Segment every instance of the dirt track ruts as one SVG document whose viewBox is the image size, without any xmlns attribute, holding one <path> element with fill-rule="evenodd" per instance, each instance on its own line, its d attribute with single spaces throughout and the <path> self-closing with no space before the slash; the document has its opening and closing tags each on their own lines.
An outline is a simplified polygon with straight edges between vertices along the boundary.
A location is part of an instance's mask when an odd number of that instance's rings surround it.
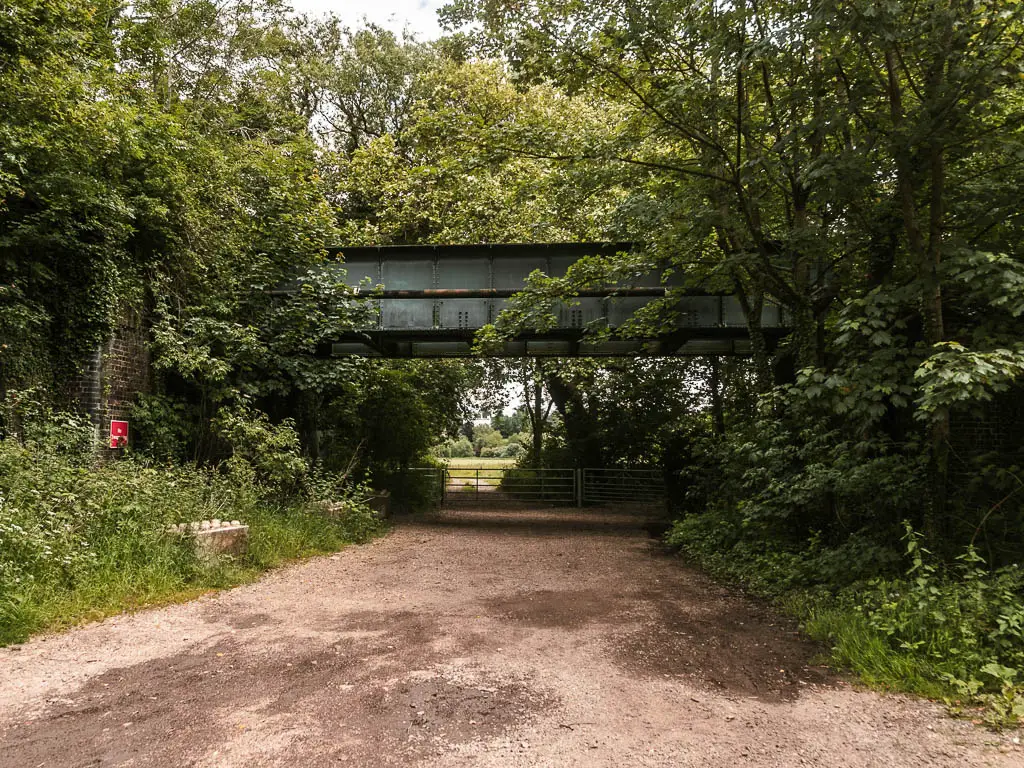
<svg viewBox="0 0 1024 768">
<path fill-rule="evenodd" d="M 140 612 L 0 651 L 0 767 L 53 766 L 730 766 L 1024 766 L 1019 734 L 995 734 L 947 717 L 932 703 L 862 691 L 813 663 L 820 650 L 799 637 L 792 625 L 757 603 L 715 584 L 659 550 L 629 514 L 602 511 L 464 511 L 402 521 L 391 534 L 370 544 L 274 572 L 259 582 L 178 606 Z"/>
</svg>

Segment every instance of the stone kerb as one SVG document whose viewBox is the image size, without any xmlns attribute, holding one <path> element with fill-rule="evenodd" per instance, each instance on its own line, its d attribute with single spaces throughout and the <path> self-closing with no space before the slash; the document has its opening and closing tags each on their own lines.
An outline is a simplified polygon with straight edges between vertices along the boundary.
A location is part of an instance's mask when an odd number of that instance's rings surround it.
<svg viewBox="0 0 1024 768">
<path fill-rule="evenodd" d="M 387 519 L 391 514 L 390 501 L 390 491 L 384 490 L 365 497 L 362 500 L 373 512 L 379 519 Z M 322 501 L 317 503 L 317 507 L 328 517 L 337 518 L 343 517 L 349 512 L 349 502 L 341 501 Z"/>
<path fill-rule="evenodd" d="M 249 527 L 237 520 L 229 521 L 213 520 L 177 524 L 171 527 L 171 532 L 183 536 L 190 536 L 194 541 L 197 554 L 204 557 L 220 555 L 242 556 L 248 552 Z"/>
</svg>

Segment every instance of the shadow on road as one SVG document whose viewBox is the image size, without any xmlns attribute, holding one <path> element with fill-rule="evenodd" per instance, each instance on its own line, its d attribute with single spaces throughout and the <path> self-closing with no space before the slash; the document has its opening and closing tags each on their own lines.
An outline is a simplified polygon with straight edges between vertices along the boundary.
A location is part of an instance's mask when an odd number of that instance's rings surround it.
<svg viewBox="0 0 1024 768">
<path fill-rule="evenodd" d="M 528 533 L 551 535 L 574 533 L 617 535 L 660 535 L 667 527 L 666 517 L 660 509 L 648 507 L 625 509 L 596 508 L 592 509 L 564 508 L 508 507 L 466 509 L 451 508 L 431 513 L 399 516 L 394 519 L 395 524 L 438 529 L 486 530 L 491 532 Z"/>
</svg>

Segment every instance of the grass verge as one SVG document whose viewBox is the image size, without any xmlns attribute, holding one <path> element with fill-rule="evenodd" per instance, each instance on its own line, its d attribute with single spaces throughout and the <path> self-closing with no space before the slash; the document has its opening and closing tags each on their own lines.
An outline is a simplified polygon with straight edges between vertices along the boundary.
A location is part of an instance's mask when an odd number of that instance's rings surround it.
<svg viewBox="0 0 1024 768">
<path fill-rule="evenodd" d="M 904 576 L 863 578 L 842 582 L 830 577 L 837 553 L 814 545 L 803 551 L 783 550 L 762 539 L 743 538 L 723 517 L 708 512 L 677 522 L 666 538 L 667 543 L 717 579 L 741 586 L 757 596 L 772 600 L 783 611 L 799 619 L 806 634 L 827 646 L 833 666 L 853 672 L 864 684 L 874 689 L 909 693 L 944 702 L 954 714 L 964 715 L 993 727 L 1014 727 L 1024 722 L 1024 573 L 1016 566 L 989 572 L 970 549 L 951 566 L 937 566 L 920 546 L 920 537 L 909 529 L 905 540 L 907 568 Z"/>
<path fill-rule="evenodd" d="M 381 524 L 367 507 L 350 499 L 341 517 L 326 517 L 303 495 L 271 493 L 246 472 L 222 472 L 190 466 L 154 467 L 132 461 L 117 461 L 101 467 L 88 466 L 56 453 L 31 453 L 9 442 L 0 442 L 0 645 L 21 642 L 36 632 L 57 630 L 124 611 L 189 599 L 204 592 L 252 581 L 267 569 L 304 557 L 335 551 L 349 544 L 366 540 L 381 529 Z M 250 526 L 249 553 L 242 558 L 199 559 L 190 543 L 167 531 L 172 524 L 213 518 L 241 520 Z"/>
</svg>

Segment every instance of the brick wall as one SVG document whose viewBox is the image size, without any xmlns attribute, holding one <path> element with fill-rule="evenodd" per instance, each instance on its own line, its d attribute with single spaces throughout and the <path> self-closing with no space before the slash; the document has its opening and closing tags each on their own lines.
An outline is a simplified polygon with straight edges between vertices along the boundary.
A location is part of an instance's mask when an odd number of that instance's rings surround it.
<svg viewBox="0 0 1024 768">
<path fill-rule="evenodd" d="M 130 421 L 130 408 L 138 393 L 151 391 L 152 382 L 148 326 L 142 313 L 134 310 L 130 310 L 125 313 L 109 340 L 101 345 L 84 365 L 73 386 L 73 395 L 79 407 L 91 417 L 102 445 L 100 452 L 104 458 L 122 453 L 119 449 L 109 449 L 108 444 L 109 426 L 112 419 Z M 129 428 L 129 444 L 132 438 L 131 428 Z"/>
<path fill-rule="evenodd" d="M 84 365 L 72 385 L 71 392 L 74 401 L 82 411 L 91 415 L 97 424 L 102 408 L 102 379 L 103 345 L 97 348 Z"/>
</svg>

